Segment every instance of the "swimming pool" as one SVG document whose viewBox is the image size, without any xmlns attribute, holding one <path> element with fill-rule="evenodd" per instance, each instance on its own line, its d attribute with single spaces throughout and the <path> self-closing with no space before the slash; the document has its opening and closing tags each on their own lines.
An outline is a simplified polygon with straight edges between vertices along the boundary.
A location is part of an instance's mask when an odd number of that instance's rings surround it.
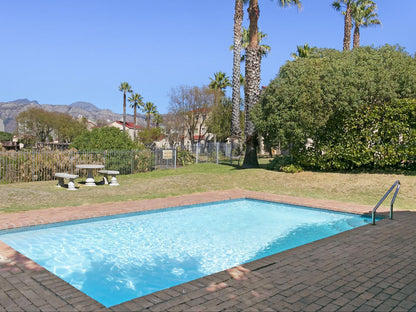
<svg viewBox="0 0 416 312">
<path fill-rule="evenodd" d="M 45 226 L 37 226 L 19 230 L 0 232 L 0 240 L 14 248 L 107 307 L 241 264 L 369 223 L 370 219 L 357 215 L 248 199 L 226 201 L 146 212 Z"/>
</svg>

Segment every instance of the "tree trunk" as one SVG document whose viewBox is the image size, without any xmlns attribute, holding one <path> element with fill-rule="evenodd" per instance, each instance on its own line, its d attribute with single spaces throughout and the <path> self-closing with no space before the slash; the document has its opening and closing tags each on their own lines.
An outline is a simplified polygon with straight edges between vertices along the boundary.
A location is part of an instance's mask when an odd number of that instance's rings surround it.
<svg viewBox="0 0 416 312">
<path fill-rule="evenodd" d="M 126 116 L 126 93 L 124 90 L 123 95 L 123 132 L 125 132 Z"/>
<path fill-rule="evenodd" d="M 351 14 L 351 8 L 350 4 L 347 4 L 344 21 L 344 32 L 343 47 L 343 51 L 350 50 L 351 42 L 352 19 Z"/>
<path fill-rule="evenodd" d="M 233 67 L 232 90 L 232 110 L 231 135 L 234 137 L 240 138 L 241 134 L 240 123 L 239 119 L 240 111 L 240 73 L 241 53 L 242 35 L 243 9 L 243 0 L 235 0 L 234 28 L 234 39 L 233 62 Z"/>
<path fill-rule="evenodd" d="M 261 56 L 257 38 L 258 34 L 258 27 L 257 23 L 259 18 L 260 10 L 259 12 L 258 0 L 250 0 L 250 2 L 248 10 L 250 23 L 249 30 L 249 45 L 246 50 L 245 73 L 246 78 L 244 92 L 245 90 L 245 126 L 246 148 L 245 159 L 244 157 L 243 168 L 255 168 L 259 167 L 257 156 L 257 144 L 258 146 L 257 136 L 254 125 L 251 120 L 250 115 L 250 111 L 258 101 L 260 93 L 260 66 Z"/>
<path fill-rule="evenodd" d="M 353 39 L 353 49 L 360 46 L 360 33 L 359 26 L 357 25 L 355 25 Z"/>
<path fill-rule="evenodd" d="M 245 126 L 246 148 L 245 159 L 244 157 L 243 168 L 255 168 L 259 167 L 257 156 L 257 149 L 258 145 L 257 134 L 254 125 L 251 120 L 250 115 L 250 111 L 258 101 L 260 93 L 260 65 L 261 55 L 258 47 L 253 48 L 249 47 L 246 50 L 246 63 L 245 72 L 246 76 L 245 91 Z"/>
<path fill-rule="evenodd" d="M 134 142 L 136 142 L 136 134 L 137 130 L 136 128 L 137 114 L 137 106 L 135 102 L 134 104 L 134 133 L 133 131 L 134 135 Z"/>
</svg>

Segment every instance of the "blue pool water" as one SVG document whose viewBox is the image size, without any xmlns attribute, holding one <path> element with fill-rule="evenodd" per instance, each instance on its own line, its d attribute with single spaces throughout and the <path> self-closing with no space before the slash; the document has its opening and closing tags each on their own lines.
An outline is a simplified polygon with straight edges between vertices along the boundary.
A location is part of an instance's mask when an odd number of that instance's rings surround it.
<svg viewBox="0 0 416 312">
<path fill-rule="evenodd" d="M 61 223 L 57 225 L 29 227 L 23 230 L 0 231 L 0 239 L 7 244 L 99 302 L 108 307 L 160 290 L 298 246 L 360 226 L 367 224 L 372 220 L 356 215 L 248 199 L 240 199 L 171 209 L 131 214 L 115 217 L 98 218 L 93 220 Z"/>
</svg>

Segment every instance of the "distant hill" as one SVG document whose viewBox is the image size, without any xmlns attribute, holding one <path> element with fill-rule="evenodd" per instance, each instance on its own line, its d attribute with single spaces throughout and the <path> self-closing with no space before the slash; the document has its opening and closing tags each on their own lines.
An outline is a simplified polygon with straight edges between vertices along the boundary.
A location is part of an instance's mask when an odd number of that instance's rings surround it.
<svg viewBox="0 0 416 312">
<path fill-rule="evenodd" d="M 32 101 L 27 99 L 19 99 L 14 101 L 4 102 L 0 102 L 0 119 L 2 119 L 4 124 L 4 131 L 11 133 L 15 131 L 16 126 L 15 117 L 21 112 L 33 107 L 38 107 L 48 111 L 66 113 L 76 118 L 80 116 L 84 117 L 96 123 L 110 123 L 110 122 L 123 119 L 123 115 L 114 113 L 110 110 L 106 109 L 100 109 L 91 103 L 79 101 L 68 105 L 62 105 L 40 104 L 36 101 Z M 145 126 L 145 117 L 142 115 L 137 115 L 137 121 L 138 125 Z M 127 115 L 127 121 L 133 122 L 133 115 Z"/>
<path fill-rule="evenodd" d="M 100 109 L 94 105 L 90 103 L 86 102 L 84 102 L 78 101 L 80 102 L 76 102 L 69 105 L 72 108 L 78 108 L 83 109 L 87 111 L 94 112 L 100 111 Z"/>
</svg>

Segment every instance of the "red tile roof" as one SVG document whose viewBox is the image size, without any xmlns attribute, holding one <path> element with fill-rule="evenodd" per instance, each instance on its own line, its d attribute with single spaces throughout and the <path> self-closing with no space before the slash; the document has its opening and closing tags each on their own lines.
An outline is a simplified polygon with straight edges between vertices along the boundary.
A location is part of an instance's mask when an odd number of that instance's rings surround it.
<svg viewBox="0 0 416 312">
<path fill-rule="evenodd" d="M 125 124 L 126 128 L 133 129 L 134 129 L 134 123 L 132 122 L 126 122 Z M 123 125 L 123 121 L 115 121 L 116 123 L 121 125 L 121 126 Z M 137 125 L 136 128 L 137 129 L 145 129 L 142 127 Z"/>
</svg>

